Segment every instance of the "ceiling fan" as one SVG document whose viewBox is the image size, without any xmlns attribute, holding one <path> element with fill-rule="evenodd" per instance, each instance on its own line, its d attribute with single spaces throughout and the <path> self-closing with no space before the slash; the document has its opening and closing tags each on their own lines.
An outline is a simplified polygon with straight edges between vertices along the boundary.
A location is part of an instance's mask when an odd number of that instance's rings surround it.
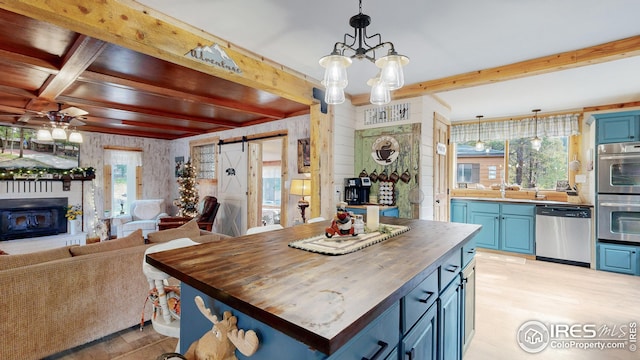
<svg viewBox="0 0 640 360">
<path fill-rule="evenodd" d="M 25 113 L 21 115 L 9 114 L 4 114 L 0 116 L 16 118 L 15 124 L 21 123 L 26 124 L 32 119 L 42 119 L 50 122 L 51 127 L 59 127 L 65 129 L 70 126 L 81 126 L 85 125 L 85 116 L 89 114 L 87 111 L 74 107 L 69 107 L 62 110 L 62 103 L 58 103 L 58 109 L 49 111 L 37 111 L 26 109 Z"/>
</svg>

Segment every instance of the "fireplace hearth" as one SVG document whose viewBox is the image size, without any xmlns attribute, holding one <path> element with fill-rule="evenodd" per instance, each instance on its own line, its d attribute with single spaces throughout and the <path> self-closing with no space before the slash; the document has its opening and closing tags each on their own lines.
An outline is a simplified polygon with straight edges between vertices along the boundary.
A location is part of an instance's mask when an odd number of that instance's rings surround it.
<svg viewBox="0 0 640 360">
<path fill-rule="evenodd" d="M 67 232 L 67 222 L 65 217 L 66 209 L 68 202 L 68 198 L 28 198 L 26 199 L 5 199 L 0 202 L 0 241 L 54 235 Z"/>
</svg>

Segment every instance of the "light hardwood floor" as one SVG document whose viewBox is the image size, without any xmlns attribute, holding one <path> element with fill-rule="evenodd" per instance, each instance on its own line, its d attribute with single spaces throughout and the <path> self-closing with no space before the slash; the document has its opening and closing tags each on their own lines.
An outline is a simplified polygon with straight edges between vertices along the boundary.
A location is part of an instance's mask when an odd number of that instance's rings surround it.
<svg viewBox="0 0 640 360">
<path fill-rule="evenodd" d="M 525 259 L 518 257 L 479 252 L 476 265 L 477 277 L 477 327 L 475 335 L 463 360 L 508 359 L 530 359 L 534 360 L 551 359 L 608 359 L 640 359 L 640 351 L 614 350 L 554 349 L 549 347 L 537 354 L 530 354 L 523 351 L 517 343 L 517 333 L 520 326 L 527 321 L 536 320 L 546 324 L 595 324 L 598 332 L 601 326 L 617 327 L 628 332 L 630 322 L 640 322 L 640 277 L 593 270 L 586 268 Z"/>
<path fill-rule="evenodd" d="M 549 359 L 622 360 L 640 359 L 640 351 L 616 350 L 546 349 L 537 354 L 528 354 L 519 347 L 516 340 L 518 328 L 527 321 L 536 320 L 546 324 L 594 324 L 599 328 L 604 325 L 611 327 L 625 325 L 628 332 L 628 324 L 633 321 L 640 322 L 640 277 L 597 271 L 585 268 L 526 259 L 518 257 L 484 252 L 479 252 L 477 258 L 477 329 L 470 346 L 464 356 L 464 360 L 514 360 L 518 359 L 543 360 Z M 154 359 L 161 354 L 173 351 L 177 340 L 163 337 L 154 332 L 150 325 L 142 333 L 136 328 L 124 331 L 88 345 L 46 359 L 51 360 L 115 359 L 122 360 Z"/>
</svg>

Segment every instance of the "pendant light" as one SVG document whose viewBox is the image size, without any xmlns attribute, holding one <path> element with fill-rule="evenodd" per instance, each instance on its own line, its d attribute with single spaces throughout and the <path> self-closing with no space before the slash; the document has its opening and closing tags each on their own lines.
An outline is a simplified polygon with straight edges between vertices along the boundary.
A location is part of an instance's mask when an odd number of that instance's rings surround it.
<svg viewBox="0 0 640 360">
<path fill-rule="evenodd" d="M 475 150 L 478 151 L 483 151 L 485 148 L 485 144 L 480 139 L 480 121 L 483 116 L 484 115 L 478 115 L 476 116 L 478 119 L 478 139 L 475 145 Z"/>
<path fill-rule="evenodd" d="M 539 151 L 541 147 L 542 141 L 543 140 L 538 137 L 538 118 L 537 113 L 542 110 L 538 109 L 535 109 L 531 111 L 534 112 L 535 124 L 535 137 L 531 140 L 531 144 L 532 148 L 536 151 Z"/>
<path fill-rule="evenodd" d="M 366 59 L 374 63 L 380 70 L 379 75 L 367 83 L 372 87 L 370 98 L 372 104 L 380 105 L 389 103 L 391 99 L 390 91 L 401 88 L 404 84 L 403 67 L 409 63 L 409 58 L 397 53 L 392 42 L 383 42 L 381 34 L 367 35 L 367 28 L 371 23 L 371 18 L 362 12 L 362 0 L 359 0 L 359 13 L 350 18 L 349 24 L 353 29 L 353 35 L 348 33 L 344 34 L 343 41 L 335 43 L 332 52 L 319 60 L 320 65 L 326 69 L 322 82 L 326 89 L 325 96 L 325 102 L 329 104 L 339 104 L 345 101 L 344 89 L 348 84 L 346 68 L 350 66 L 354 58 L 360 60 Z M 383 50 L 388 50 L 385 56 L 377 57 Z M 377 40 L 377 44 L 370 44 L 370 42 Z"/>
</svg>

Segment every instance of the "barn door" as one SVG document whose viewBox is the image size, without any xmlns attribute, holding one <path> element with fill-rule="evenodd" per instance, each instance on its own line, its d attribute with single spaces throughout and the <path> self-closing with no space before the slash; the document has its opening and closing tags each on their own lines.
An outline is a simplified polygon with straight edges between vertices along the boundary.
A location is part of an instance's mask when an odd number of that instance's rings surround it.
<svg viewBox="0 0 640 360">
<path fill-rule="evenodd" d="M 220 232 L 232 236 L 239 236 L 245 234 L 247 227 L 247 168 L 248 154 L 247 144 L 241 143 L 224 145 L 219 156 L 219 185 L 218 198 L 220 203 L 218 227 Z"/>
</svg>

